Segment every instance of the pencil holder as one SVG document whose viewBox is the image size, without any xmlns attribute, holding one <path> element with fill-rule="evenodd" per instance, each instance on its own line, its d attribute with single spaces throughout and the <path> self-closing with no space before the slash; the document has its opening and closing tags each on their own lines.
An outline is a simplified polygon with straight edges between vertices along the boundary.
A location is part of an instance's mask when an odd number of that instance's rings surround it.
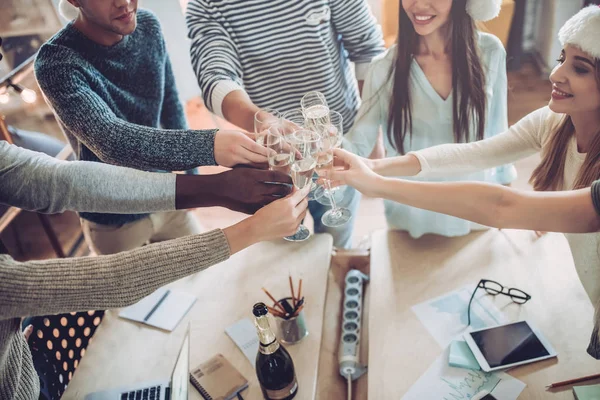
<svg viewBox="0 0 600 400">
<path fill-rule="evenodd" d="M 287 319 L 276 316 L 274 317 L 276 322 L 279 340 L 285 344 L 294 344 L 299 342 L 309 334 L 306 324 L 304 312 L 302 308 L 297 315 Z M 280 303 L 285 300 L 290 300 L 291 298 L 281 299 Z"/>
</svg>

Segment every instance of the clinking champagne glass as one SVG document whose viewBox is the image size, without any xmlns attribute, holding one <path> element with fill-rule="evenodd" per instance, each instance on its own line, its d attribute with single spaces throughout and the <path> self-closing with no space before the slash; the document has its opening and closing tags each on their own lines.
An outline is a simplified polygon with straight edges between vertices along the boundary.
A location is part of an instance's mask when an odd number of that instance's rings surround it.
<svg viewBox="0 0 600 400">
<path fill-rule="evenodd" d="M 265 131 L 265 146 L 268 150 L 268 159 L 269 169 L 271 170 L 278 171 L 290 175 L 292 165 L 294 158 L 294 150 L 285 139 L 285 135 L 280 125 L 272 125 L 269 129 Z"/>
<path fill-rule="evenodd" d="M 331 201 L 332 209 L 329 210 L 323 215 L 321 220 L 324 225 L 330 227 L 338 227 L 348 223 L 353 214 L 346 208 L 338 207 L 332 191 L 331 190 L 331 184 L 329 180 L 325 180 L 325 185 Z M 325 137 L 321 137 L 321 146 L 316 168 L 321 176 L 324 171 L 332 170 L 333 168 L 334 160 L 333 151 L 335 147 L 331 140 Z"/>
<path fill-rule="evenodd" d="M 271 126 L 280 122 L 281 115 L 277 110 L 270 108 L 263 108 L 256 112 L 254 116 L 254 131 L 256 135 L 256 142 L 259 144 L 264 146 L 265 144 L 264 138 L 268 131 Z"/>
<path fill-rule="evenodd" d="M 329 108 L 324 95 L 322 93 L 313 91 L 314 92 L 309 92 L 302 97 L 301 101 L 301 105 L 305 118 L 305 127 L 318 133 L 319 126 L 327 125 L 330 123 L 329 114 Z"/>
<path fill-rule="evenodd" d="M 294 151 L 294 161 L 291 168 L 291 177 L 296 188 L 301 190 L 308 185 L 312 184 L 312 179 L 317 162 L 317 157 L 320 150 L 320 136 L 314 132 L 307 130 L 295 130 L 292 135 L 286 135 L 286 139 L 292 147 Z M 301 223 L 296 233 L 292 236 L 283 238 L 290 241 L 301 241 L 310 238 L 310 231 Z"/>
<path fill-rule="evenodd" d="M 305 124 L 306 122 L 303 110 L 301 109 L 295 109 L 290 111 L 283 113 L 281 119 L 283 125 L 288 129 L 296 131 L 305 129 Z M 321 188 L 315 183 L 316 175 L 311 180 L 311 190 L 308 196 L 308 200 L 315 200 L 322 196 L 322 191 L 318 196 L 314 193 Z"/>
<path fill-rule="evenodd" d="M 327 125 L 322 125 L 317 128 L 322 137 L 329 138 L 330 144 L 333 148 L 340 148 L 343 138 L 343 118 L 341 114 L 330 109 L 329 114 L 330 123 Z M 330 190 L 320 186 L 315 192 L 315 196 L 320 204 L 328 206 L 332 205 L 330 198 L 331 198 L 329 191 Z M 335 201 L 338 202 L 342 201 L 344 197 L 344 190 L 340 190 L 340 187 L 330 189 L 335 197 Z"/>
<path fill-rule="evenodd" d="M 329 108 L 325 97 L 323 93 L 316 91 L 311 91 L 304 95 L 301 100 L 301 106 L 305 119 L 305 127 L 318 133 L 322 133 L 319 131 L 324 126 L 328 125 L 330 121 L 329 116 Z M 311 197 L 317 200 L 321 199 L 324 193 L 323 189 L 319 190 L 315 182 L 313 189 L 311 188 L 312 195 Z"/>
<path fill-rule="evenodd" d="M 305 129 L 305 121 L 304 114 L 302 109 L 294 109 L 289 111 L 282 114 L 281 117 L 281 121 L 292 130 L 298 130 Z"/>
<path fill-rule="evenodd" d="M 269 150 L 269 165 L 270 169 L 279 171 L 290 175 L 296 188 L 301 189 L 311 182 L 312 175 L 316 166 L 316 157 L 319 151 L 320 139 L 321 138 L 309 131 L 299 130 L 300 131 L 286 130 L 281 124 L 277 130 L 274 125 L 265 137 L 266 141 L 266 146 Z M 310 232 L 302 223 L 295 234 L 284 238 L 289 241 L 302 241 L 310 238 Z"/>
<path fill-rule="evenodd" d="M 295 186 L 301 190 L 312 182 L 312 177 L 317 164 L 317 159 L 320 153 L 321 147 L 321 137 L 315 132 L 308 130 L 298 130 L 288 137 L 288 141 L 294 149 L 295 158 L 291 170 L 291 176 Z"/>
</svg>

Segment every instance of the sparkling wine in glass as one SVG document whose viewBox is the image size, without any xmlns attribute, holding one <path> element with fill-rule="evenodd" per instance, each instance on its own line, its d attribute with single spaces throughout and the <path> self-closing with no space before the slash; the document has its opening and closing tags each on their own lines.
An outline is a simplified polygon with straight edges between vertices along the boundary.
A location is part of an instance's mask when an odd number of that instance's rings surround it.
<svg viewBox="0 0 600 400">
<path fill-rule="evenodd" d="M 333 193 L 331 190 L 331 184 L 329 180 L 325 180 L 326 192 L 330 199 L 332 208 L 323 215 L 321 220 L 324 225 L 330 227 L 338 227 L 348 223 L 352 216 L 352 213 L 346 208 L 338 207 Z M 334 146 L 329 138 L 322 138 L 321 140 L 320 153 L 318 157 L 316 168 L 320 176 L 326 171 L 333 169 L 333 165 L 334 159 L 333 154 Z"/>
<path fill-rule="evenodd" d="M 335 148 L 340 148 L 343 138 L 343 118 L 341 114 L 331 109 L 329 113 L 330 119 L 330 123 L 325 125 L 320 125 L 318 129 L 322 137 L 329 140 L 328 147 Z M 315 196 L 320 204 L 328 206 L 332 205 L 329 190 L 321 186 L 315 191 Z M 342 201 L 344 197 L 344 191 L 340 187 L 336 187 L 331 189 L 331 190 L 336 202 Z"/>
<path fill-rule="evenodd" d="M 328 107 L 328 105 L 324 94 L 320 92 L 316 91 L 310 91 L 303 96 L 301 100 L 301 107 L 303 111 L 305 111 L 310 108 L 314 106 L 323 106 Z"/>
<path fill-rule="evenodd" d="M 316 159 L 309 159 L 301 160 L 297 160 L 292 164 L 291 171 L 291 176 L 295 186 L 299 189 L 303 189 L 306 185 L 312 183 L 312 178 L 317 164 Z"/>
<path fill-rule="evenodd" d="M 320 134 L 322 129 L 330 124 L 330 112 L 329 108 L 325 105 L 314 105 L 304 110 L 305 120 L 305 124 L 306 128 L 314 131 Z"/>
<path fill-rule="evenodd" d="M 306 129 L 306 121 L 303 109 L 295 109 L 287 112 L 283 113 L 281 118 L 282 122 L 286 127 L 287 129 L 295 131 L 299 130 Z M 317 192 L 321 187 L 315 183 L 317 176 L 313 176 L 311 179 L 311 189 L 308 196 L 308 200 L 317 200 L 323 194 L 321 189 L 318 195 Z"/>
<path fill-rule="evenodd" d="M 311 184 L 317 162 L 317 157 L 320 150 L 320 136 L 314 132 L 302 129 L 294 131 L 292 135 L 285 136 L 287 141 L 294 148 L 294 160 L 291 167 L 291 175 L 293 183 L 297 189 L 301 189 Z M 284 239 L 294 241 L 301 241 L 310 238 L 310 232 L 302 223 L 295 234 Z"/>
<path fill-rule="evenodd" d="M 306 128 L 314 131 L 320 134 L 320 130 L 324 125 L 328 125 L 330 120 L 329 117 L 329 107 L 324 95 L 321 93 L 316 91 L 312 91 L 307 93 L 302 97 L 301 102 L 302 111 L 303 111 L 305 119 L 305 124 Z"/>
<path fill-rule="evenodd" d="M 276 171 L 281 172 L 287 175 L 290 175 L 291 171 L 292 164 L 292 160 L 293 154 L 281 154 L 277 154 L 269 157 L 269 163 L 270 169 Z"/>
<path fill-rule="evenodd" d="M 270 170 L 279 171 L 290 175 L 294 184 L 298 189 L 302 189 L 309 181 L 305 176 L 312 176 L 316 162 L 307 149 L 306 143 L 308 140 L 302 133 L 296 137 L 296 133 L 303 132 L 290 130 L 285 128 L 284 124 L 280 123 L 279 125 L 273 125 L 265 137 L 266 146 L 269 150 L 268 158 Z M 310 238 L 310 232 L 302 223 L 295 234 L 284 238 L 289 241 L 302 241 Z M 314 139 L 315 155 L 318 150 L 320 138 L 317 135 Z"/>
<path fill-rule="evenodd" d="M 280 122 L 281 118 L 281 114 L 277 110 L 270 108 L 263 108 L 256 112 L 254 116 L 254 131 L 256 135 L 256 142 L 261 145 L 265 147 L 265 143 L 264 139 L 268 131 L 271 126 Z"/>
</svg>

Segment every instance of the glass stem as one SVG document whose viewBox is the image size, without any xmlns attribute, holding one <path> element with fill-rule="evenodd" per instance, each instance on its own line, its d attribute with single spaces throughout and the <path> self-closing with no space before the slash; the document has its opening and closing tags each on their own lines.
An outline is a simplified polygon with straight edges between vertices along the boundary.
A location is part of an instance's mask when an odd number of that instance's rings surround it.
<svg viewBox="0 0 600 400">
<path fill-rule="evenodd" d="M 302 221 L 301 223 L 298 227 L 296 233 L 295 231 L 295 235 L 299 233 L 302 229 L 303 225 Z M 294 183 L 294 188 L 297 189 L 299 189 L 298 186 L 297 187 Z M 289 176 L 292 177 L 293 180 L 293 177 L 291 175 Z M 312 178 L 311 180 L 311 185 L 312 183 Z"/>
<path fill-rule="evenodd" d="M 334 197 L 334 193 L 332 190 L 331 186 L 331 182 L 330 180 L 326 180 L 325 182 L 328 194 L 331 202 L 332 208 L 332 212 L 336 212 L 337 210 L 337 205 Z"/>
</svg>

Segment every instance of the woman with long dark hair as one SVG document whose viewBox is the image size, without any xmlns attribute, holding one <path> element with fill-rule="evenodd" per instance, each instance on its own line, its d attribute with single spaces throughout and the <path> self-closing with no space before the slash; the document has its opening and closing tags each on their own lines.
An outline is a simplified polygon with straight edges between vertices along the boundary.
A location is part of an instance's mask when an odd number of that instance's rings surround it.
<svg viewBox="0 0 600 400">
<path fill-rule="evenodd" d="M 478 221 L 484 224 L 501 227 L 555 230 L 567 233 L 598 231 L 599 223 L 591 209 L 590 189 L 596 206 L 600 209 L 600 183 L 591 184 L 600 178 L 600 41 L 600 7 L 593 5 L 584 8 L 566 22 L 559 32 L 559 39 L 563 48 L 550 77 L 553 87 L 549 105 L 529 114 L 505 132 L 480 142 L 464 144 L 447 144 L 426 149 L 398 157 L 379 160 L 362 159 L 343 151 L 337 152 L 338 160 L 348 171 L 334 171 L 329 177 L 355 187 L 361 192 Z M 575 191 L 568 193 L 553 193 L 526 195 L 479 184 L 419 184 L 396 180 L 392 183 L 380 181 L 381 176 L 450 176 L 454 174 L 464 174 L 524 158 L 541 152 L 541 162 L 534 170 L 530 181 L 536 191 Z M 596 309 L 596 324 L 588 352 L 600 360 L 600 232 L 586 234 L 566 234 L 580 280 Z"/>
<path fill-rule="evenodd" d="M 362 156 L 367 156 L 373 148 L 380 126 L 386 134 L 385 146 L 388 157 L 441 144 L 468 142 L 492 136 L 507 129 L 507 83 L 505 63 L 506 54 L 502 44 L 496 36 L 476 31 L 475 20 L 490 20 L 499 14 L 501 0 L 400 0 L 398 41 L 386 54 L 372 63 L 364 83 L 363 94 L 364 101 L 353 129 L 346 137 L 347 141 L 344 146 Z M 474 226 L 467 221 L 386 201 L 385 205 L 387 221 L 391 228 L 408 231 L 413 238 L 429 233 L 451 236 L 467 235 Z M 512 165 L 495 171 L 479 172 L 459 177 L 451 180 L 490 180 L 501 183 L 510 183 L 515 177 Z"/>
</svg>

